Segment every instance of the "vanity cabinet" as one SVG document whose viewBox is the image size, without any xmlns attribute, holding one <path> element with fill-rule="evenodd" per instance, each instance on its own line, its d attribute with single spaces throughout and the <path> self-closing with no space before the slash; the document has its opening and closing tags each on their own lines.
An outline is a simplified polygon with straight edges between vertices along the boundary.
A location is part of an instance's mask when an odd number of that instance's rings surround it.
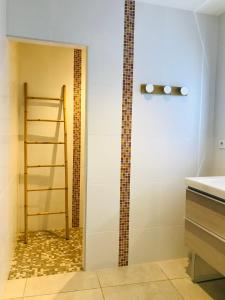
<svg viewBox="0 0 225 300">
<path fill-rule="evenodd" d="M 204 191 L 188 186 L 186 193 L 185 231 L 185 242 L 192 253 L 189 266 L 192 279 L 196 281 L 206 280 L 225 276 L 225 200 L 217 196 L 209 194 Z"/>
<path fill-rule="evenodd" d="M 211 196 L 202 194 L 202 193 L 188 189 L 187 188 L 186 195 L 186 218 L 189 219 L 202 226 L 207 230 L 219 236 L 225 240 L 225 202 L 216 199 Z"/>
</svg>

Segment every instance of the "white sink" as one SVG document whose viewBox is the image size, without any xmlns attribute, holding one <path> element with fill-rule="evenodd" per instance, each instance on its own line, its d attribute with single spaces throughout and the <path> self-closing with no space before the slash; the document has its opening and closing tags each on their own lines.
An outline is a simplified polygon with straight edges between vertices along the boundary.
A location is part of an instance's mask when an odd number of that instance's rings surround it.
<svg viewBox="0 0 225 300">
<path fill-rule="evenodd" d="M 215 196 L 221 198 L 225 200 L 225 176 L 217 176 L 213 177 L 192 177 L 186 178 L 186 185 L 190 187 L 204 192 Z"/>
</svg>

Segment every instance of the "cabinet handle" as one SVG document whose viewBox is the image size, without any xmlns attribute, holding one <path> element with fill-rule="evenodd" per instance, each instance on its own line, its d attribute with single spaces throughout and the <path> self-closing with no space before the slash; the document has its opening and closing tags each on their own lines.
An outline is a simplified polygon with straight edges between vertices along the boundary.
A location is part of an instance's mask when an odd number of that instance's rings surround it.
<svg viewBox="0 0 225 300">
<path fill-rule="evenodd" d="M 216 234 L 211 231 L 210 231 L 203 226 L 195 222 L 187 217 L 186 216 L 185 220 L 190 223 L 199 228 L 213 237 L 220 240 L 221 242 L 225 243 L 225 240 L 220 236 Z"/>
<path fill-rule="evenodd" d="M 204 197 L 215 202 L 220 204 L 225 205 L 225 201 L 224 203 L 225 200 L 221 199 L 222 200 L 216 199 L 218 198 L 210 197 L 209 195 L 199 192 L 196 191 L 189 188 L 185 189 L 190 192 L 199 196 Z"/>
</svg>

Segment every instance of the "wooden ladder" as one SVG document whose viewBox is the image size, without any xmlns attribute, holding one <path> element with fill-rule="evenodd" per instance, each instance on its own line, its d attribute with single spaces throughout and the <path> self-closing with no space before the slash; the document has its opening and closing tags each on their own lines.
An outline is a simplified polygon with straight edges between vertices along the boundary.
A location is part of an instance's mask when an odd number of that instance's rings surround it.
<svg viewBox="0 0 225 300">
<path fill-rule="evenodd" d="M 52 215 L 65 214 L 65 225 L 66 231 L 65 235 L 66 239 L 69 239 L 69 222 L 68 199 L 68 169 L 67 146 L 67 130 L 66 107 L 66 87 L 67 86 L 63 85 L 61 91 L 61 98 L 38 97 L 34 97 L 28 96 L 28 84 L 24 82 L 24 207 L 25 241 L 26 245 L 28 241 L 28 218 L 34 216 L 41 216 Z M 54 191 L 65 190 L 65 210 L 56 212 L 49 212 L 29 213 L 28 208 L 28 194 L 31 192 Z M 64 164 L 57 164 L 35 165 L 29 165 L 27 156 L 28 150 L 28 145 L 32 144 L 44 144 L 42 145 L 51 144 L 64 144 Z M 40 189 L 28 189 L 28 169 L 32 168 L 64 168 L 65 172 L 65 187 L 52 187 Z M 28 141 L 28 122 L 47 122 L 64 123 L 64 142 Z M 36 119 L 32 119 L 28 118 L 28 106 L 29 100 L 34 100 L 61 101 L 63 104 L 63 120 Z"/>
</svg>

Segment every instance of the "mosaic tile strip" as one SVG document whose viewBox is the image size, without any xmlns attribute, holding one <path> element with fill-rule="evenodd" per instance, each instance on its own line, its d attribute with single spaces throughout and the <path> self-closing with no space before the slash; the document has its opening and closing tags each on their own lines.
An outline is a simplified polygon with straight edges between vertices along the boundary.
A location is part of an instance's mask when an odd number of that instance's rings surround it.
<svg viewBox="0 0 225 300">
<path fill-rule="evenodd" d="M 81 161 L 80 163 L 81 157 L 81 89 L 82 55 L 82 50 L 78 49 L 74 49 L 74 115 L 73 138 L 73 180 L 72 203 L 72 227 L 79 227 L 80 211 L 80 167 Z"/>
<path fill-rule="evenodd" d="M 125 13 L 124 36 L 123 80 L 123 88 L 122 111 L 122 125 L 121 148 L 121 168 L 120 191 L 120 221 L 119 244 L 119 266 L 124 266 L 128 265 L 129 237 L 129 227 L 130 193 L 130 180 L 131 158 L 131 140 L 132 118 L 132 110 L 133 88 L 133 74 L 134 52 L 134 38 L 135 16 L 135 1 L 131 0 L 125 0 Z"/>
<path fill-rule="evenodd" d="M 20 234 L 18 238 L 10 270 L 9 279 L 17 279 L 57 274 L 78 271 L 82 270 L 82 233 L 81 229 L 75 228 L 70 229 L 70 240 L 65 240 L 65 230 L 44 231 L 32 232 L 28 232 L 28 244 L 24 244 L 24 235 Z"/>
</svg>

